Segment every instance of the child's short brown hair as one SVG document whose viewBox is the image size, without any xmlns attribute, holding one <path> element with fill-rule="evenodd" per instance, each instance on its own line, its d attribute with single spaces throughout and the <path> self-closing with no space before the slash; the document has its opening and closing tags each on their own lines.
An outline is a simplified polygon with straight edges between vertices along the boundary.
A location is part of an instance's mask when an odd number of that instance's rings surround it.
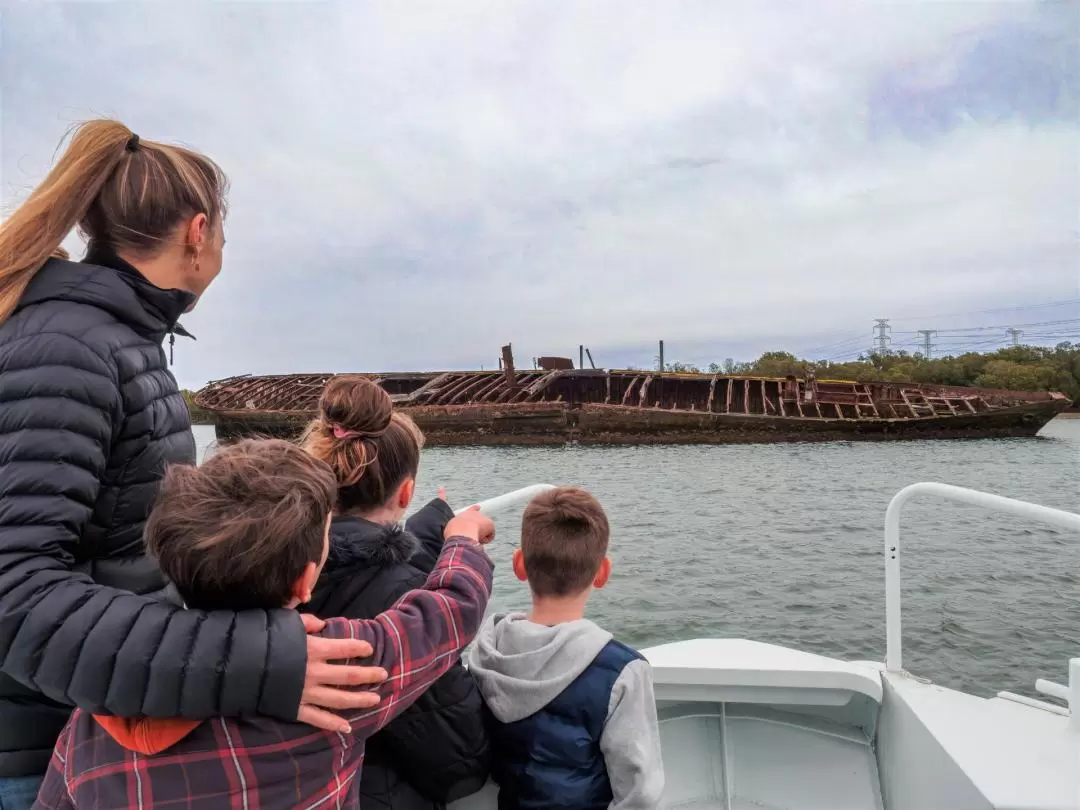
<svg viewBox="0 0 1080 810">
<path fill-rule="evenodd" d="M 147 549 L 190 607 L 208 610 L 274 609 L 283 607 L 291 598 L 293 585 L 310 562 L 322 563 L 327 520 L 336 498 L 336 482 L 331 469 L 293 444 L 282 440 L 245 440 L 222 449 L 199 467 L 178 465 L 168 468 L 145 530 Z"/>
<path fill-rule="evenodd" d="M 570 596 L 582 593 L 594 580 L 607 553 L 610 531 L 608 519 L 599 502 L 582 488 L 563 487 L 547 491 L 534 498 L 525 510 L 522 525 L 521 545 L 528 582 L 533 593 L 538 596 Z"/>
</svg>

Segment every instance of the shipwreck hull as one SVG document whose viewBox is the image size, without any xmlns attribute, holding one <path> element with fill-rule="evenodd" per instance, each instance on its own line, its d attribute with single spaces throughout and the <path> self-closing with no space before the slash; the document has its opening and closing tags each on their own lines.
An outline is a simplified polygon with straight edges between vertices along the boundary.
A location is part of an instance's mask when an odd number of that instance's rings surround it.
<svg viewBox="0 0 1080 810">
<path fill-rule="evenodd" d="M 702 375 L 592 371 L 516 372 L 467 372 L 371 375 L 422 428 L 430 445 L 679 444 L 705 444 L 1014 437 L 1034 436 L 1046 423 L 1071 405 L 1063 395 L 1049 392 L 1020 392 L 939 386 L 756 379 Z M 210 384 L 195 396 L 196 403 L 211 413 L 221 441 L 251 436 L 297 437 L 314 414 L 320 392 L 332 375 L 298 375 L 287 377 L 244 377 Z"/>
</svg>

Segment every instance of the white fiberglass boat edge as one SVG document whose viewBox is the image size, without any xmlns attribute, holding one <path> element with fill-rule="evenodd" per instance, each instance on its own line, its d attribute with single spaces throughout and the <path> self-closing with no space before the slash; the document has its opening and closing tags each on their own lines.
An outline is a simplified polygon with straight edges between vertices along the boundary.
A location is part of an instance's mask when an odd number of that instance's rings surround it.
<svg viewBox="0 0 1080 810">
<path fill-rule="evenodd" d="M 937 686 L 902 670 L 900 559 L 900 515 L 903 505 L 916 496 L 929 495 L 999 511 L 1080 533 L 1080 515 L 946 484 L 920 482 L 901 490 L 887 507 L 885 529 L 887 632 L 885 663 L 849 662 L 745 639 L 698 639 L 661 645 L 643 651 L 653 667 L 666 777 L 663 808 L 742 810 L 1080 810 L 1080 657 L 1070 660 L 1068 685 L 1038 679 L 1035 690 L 1062 704 L 1002 692 L 988 699 Z M 519 504 L 549 487 L 536 484 L 481 504 L 488 513 Z M 451 810 L 495 810 L 497 790 L 491 785 L 481 793 L 451 805 Z"/>
</svg>

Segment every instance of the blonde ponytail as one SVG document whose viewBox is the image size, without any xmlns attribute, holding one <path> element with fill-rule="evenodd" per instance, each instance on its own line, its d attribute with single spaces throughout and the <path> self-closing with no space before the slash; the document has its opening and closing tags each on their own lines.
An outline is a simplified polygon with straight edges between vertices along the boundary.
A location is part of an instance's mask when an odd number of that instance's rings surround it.
<svg viewBox="0 0 1080 810">
<path fill-rule="evenodd" d="M 61 243 L 84 218 L 109 177 L 123 158 L 132 132 L 121 123 L 108 120 L 90 121 L 78 128 L 64 153 L 43 181 L 0 227 L 0 324 L 9 317 L 35 273 L 61 247 Z"/>
</svg>

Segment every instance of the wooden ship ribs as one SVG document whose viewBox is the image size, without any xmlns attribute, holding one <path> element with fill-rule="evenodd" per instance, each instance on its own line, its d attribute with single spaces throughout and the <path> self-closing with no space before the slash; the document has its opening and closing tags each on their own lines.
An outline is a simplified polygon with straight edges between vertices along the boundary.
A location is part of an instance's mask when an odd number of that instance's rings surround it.
<svg viewBox="0 0 1080 810">
<path fill-rule="evenodd" d="M 1022 392 L 919 384 L 867 383 L 593 369 L 514 370 L 511 363 L 505 371 L 365 374 L 389 392 L 398 408 L 412 416 L 425 433 L 429 445 L 559 444 L 563 443 L 626 444 L 726 443 L 1032 436 L 1071 402 L 1057 392 Z M 233 377 L 211 383 L 195 394 L 194 403 L 210 413 L 222 441 L 247 436 L 296 437 L 315 413 L 319 396 L 332 374 Z"/>
</svg>

